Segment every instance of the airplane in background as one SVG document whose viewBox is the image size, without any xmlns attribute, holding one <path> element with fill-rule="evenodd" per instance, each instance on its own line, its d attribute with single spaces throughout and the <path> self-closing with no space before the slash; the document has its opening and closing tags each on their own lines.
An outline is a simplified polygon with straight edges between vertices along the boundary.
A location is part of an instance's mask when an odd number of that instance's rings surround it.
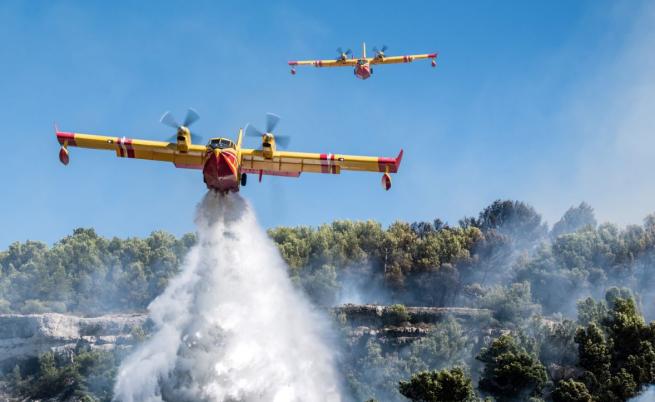
<svg viewBox="0 0 655 402">
<path fill-rule="evenodd" d="M 354 58 L 350 49 L 344 52 L 341 48 L 336 49 L 339 55 L 337 59 L 325 60 L 289 61 L 288 63 L 291 67 L 291 74 L 296 75 L 296 66 L 335 67 L 354 67 L 354 75 L 363 80 L 370 78 L 373 73 L 372 65 L 407 63 L 423 59 L 431 59 L 431 66 L 436 67 L 436 60 L 438 53 L 398 56 L 386 56 L 385 53 L 388 47 L 384 46 L 379 50 L 374 48 L 375 57 L 366 57 L 366 44 L 362 43 L 362 58 Z"/>
<path fill-rule="evenodd" d="M 386 191 L 392 186 L 390 174 L 398 171 L 403 155 L 402 148 L 396 158 L 293 152 L 277 150 L 278 146 L 285 147 L 289 142 L 289 137 L 273 135 L 273 131 L 280 119 L 277 115 L 271 113 L 267 114 L 266 131 L 260 131 L 248 123 L 245 130 L 246 136 L 259 137 L 262 141 L 260 149 L 252 149 L 242 148 L 243 129 L 239 130 L 236 143 L 227 138 L 219 137 L 210 139 L 207 145 L 196 144 L 199 138 L 190 132 L 189 126 L 200 117 L 193 109 L 189 109 L 184 122 L 180 125 L 168 111 L 161 117 L 161 122 L 176 129 L 176 134 L 167 142 L 85 134 L 59 131 L 55 125 L 56 136 L 60 145 L 59 158 L 64 165 L 69 165 L 69 147 L 77 147 L 115 151 L 117 157 L 172 162 L 175 167 L 203 170 L 203 178 L 207 188 L 221 193 L 236 192 L 247 183 L 247 174 L 258 174 L 260 183 L 263 175 L 299 177 L 302 172 L 333 174 L 340 174 L 342 170 L 382 172 L 382 184 Z"/>
</svg>

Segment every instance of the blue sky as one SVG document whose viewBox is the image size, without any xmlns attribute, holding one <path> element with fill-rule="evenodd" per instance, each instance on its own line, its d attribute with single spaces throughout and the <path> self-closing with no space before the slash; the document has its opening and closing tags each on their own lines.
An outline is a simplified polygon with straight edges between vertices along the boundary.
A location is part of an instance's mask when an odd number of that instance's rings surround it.
<svg viewBox="0 0 655 402">
<path fill-rule="evenodd" d="M 262 127 L 266 111 L 283 116 L 277 133 L 292 136 L 292 150 L 369 155 L 395 156 L 401 147 L 405 149 L 403 164 L 390 192 L 382 191 L 379 174 L 303 175 L 299 179 L 265 178 L 261 184 L 252 179 L 241 193 L 251 201 L 263 226 L 317 224 L 339 219 L 378 220 L 386 225 L 396 220 L 431 220 L 438 217 L 451 222 L 477 213 L 496 198 L 521 199 L 534 205 L 552 223 L 570 206 L 585 200 L 595 206 L 601 220 L 639 223 L 646 214 L 655 211 L 655 193 L 650 187 L 653 111 L 653 7 L 648 2 L 580 1 L 354 2 L 129 2 L 5 1 L 0 4 L 0 81 L 4 179 L 0 201 L 0 247 L 28 239 L 53 242 L 78 227 L 92 227 L 105 236 L 142 236 L 161 228 L 177 235 L 193 230 L 194 209 L 205 190 L 199 171 L 176 169 L 164 163 L 118 159 L 110 152 L 72 149 L 70 166 L 59 165 L 52 125 L 56 120 L 62 130 L 160 140 L 173 134 L 157 120 L 166 109 L 182 118 L 187 107 L 194 107 L 202 117 L 193 127 L 204 136 L 233 136 L 249 121 Z M 428 62 L 377 67 L 371 80 L 357 81 L 349 69 L 302 69 L 291 77 L 286 60 L 334 56 L 338 46 L 359 52 L 362 40 L 371 46 L 386 44 L 390 55 L 439 51 L 439 67 L 431 69 Z"/>
</svg>

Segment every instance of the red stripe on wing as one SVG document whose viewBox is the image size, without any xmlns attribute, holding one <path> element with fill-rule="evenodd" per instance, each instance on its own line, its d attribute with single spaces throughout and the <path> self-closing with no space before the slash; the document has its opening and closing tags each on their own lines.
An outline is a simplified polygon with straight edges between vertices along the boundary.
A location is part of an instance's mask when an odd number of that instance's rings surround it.
<svg viewBox="0 0 655 402">
<path fill-rule="evenodd" d="M 127 151 L 127 154 L 128 158 L 135 158 L 135 154 L 134 149 L 132 145 L 132 139 L 123 138 L 123 142 Z"/>
<path fill-rule="evenodd" d="M 328 165 L 327 160 L 327 154 L 320 154 L 321 166 L 321 173 L 329 173 Z"/>
<path fill-rule="evenodd" d="M 60 145 L 64 145 L 65 141 L 67 144 L 72 146 L 76 146 L 75 138 L 75 134 L 70 132 L 61 132 L 57 131 L 56 134 L 58 141 Z"/>
<path fill-rule="evenodd" d="M 393 173 L 397 173 L 402 160 L 403 154 L 402 148 L 396 158 L 384 157 L 378 157 L 378 168 L 380 172 L 386 172 L 388 167 L 388 172 Z"/>
</svg>

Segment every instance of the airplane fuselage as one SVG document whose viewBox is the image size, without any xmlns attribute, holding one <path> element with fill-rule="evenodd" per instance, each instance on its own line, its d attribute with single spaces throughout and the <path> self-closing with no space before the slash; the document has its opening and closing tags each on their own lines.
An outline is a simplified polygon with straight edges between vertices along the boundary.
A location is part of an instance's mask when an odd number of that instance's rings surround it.
<svg viewBox="0 0 655 402">
<path fill-rule="evenodd" d="M 365 80 L 371 77 L 372 71 L 372 67 L 371 69 L 370 63 L 360 61 L 356 66 L 354 70 L 355 77 Z"/>
<path fill-rule="evenodd" d="M 240 176 L 239 167 L 236 150 L 232 148 L 220 149 L 213 149 L 209 148 L 206 155 L 203 167 L 203 175 L 204 181 L 208 188 L 222 193 L 239 191 Z"/>
</svg>

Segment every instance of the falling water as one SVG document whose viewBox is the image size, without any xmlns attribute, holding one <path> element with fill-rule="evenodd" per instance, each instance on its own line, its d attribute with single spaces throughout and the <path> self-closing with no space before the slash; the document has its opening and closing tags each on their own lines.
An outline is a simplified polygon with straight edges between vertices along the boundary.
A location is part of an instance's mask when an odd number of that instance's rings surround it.
<svg viewBox="0 0 655 402">
<path fill-rule="evenodd" d="M 324 321 L 292 285 L 278 251 L 258 224 L 248 203 L 237 194 L 222 196 L 209 192 L 197 208 L 196 219 L 198 242 L 191 250 L 179 273 L 160 296 L 149 305 L 150 317 L 155 325 L 154 334 L 127 357 L 120 367 L 114 392 L 116 400 L 125 401 L 266 401 L 285 402 L 340 401 L 338 382 L 333 363 L 333 354 L 324 339 Z"/>
</svg>

